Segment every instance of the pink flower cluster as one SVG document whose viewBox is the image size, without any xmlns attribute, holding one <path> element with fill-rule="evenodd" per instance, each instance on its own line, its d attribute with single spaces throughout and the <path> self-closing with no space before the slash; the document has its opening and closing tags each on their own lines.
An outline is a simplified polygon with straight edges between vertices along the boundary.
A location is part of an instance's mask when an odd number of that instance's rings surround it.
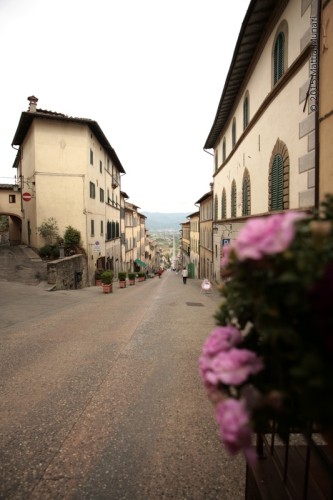
<svg viewBox="0 0 333 500">
<path fill-rule="evenodd" d="M 282 214 L 275 214 L 268 217 L 263 217 L 249 220 L 240 232 L 238 237 L 232 246 L 225 247 L 221 264 L 223 268 L 227 266 L 230 252 L 234 250 L 237 257 L 241 261 L 246 259 L 259 260 L 266 255 L 270 255 L 282 252 L 286 250 L 294 238 L 295 234 L 295 222 L 305 217 L 305 213 L 291 212 L 287 212 Z"/>
<path fill-rule="evenodd" d="M 242 341 L 242 333 L 232 325 L 216 327 L 204 343 L 202 354 L 199 359 L 199 368 L 202 379 L 210 395 L 217 393 L 219 384 L 238 386 L 246 382 L 250 375 L 258 374 L 263 368 L 263 361 L 252 351 L 235 347 Z M 216 413 L 216 418 L 219 425 L 221 438 L 232 455 L 242 449 L 248 458 L 252 458 L 251 451 L 251 430 L 249 424 L 249 415 L 244 402 L 233 398 L 229 398 L 217 404 Z"/>
</svg>

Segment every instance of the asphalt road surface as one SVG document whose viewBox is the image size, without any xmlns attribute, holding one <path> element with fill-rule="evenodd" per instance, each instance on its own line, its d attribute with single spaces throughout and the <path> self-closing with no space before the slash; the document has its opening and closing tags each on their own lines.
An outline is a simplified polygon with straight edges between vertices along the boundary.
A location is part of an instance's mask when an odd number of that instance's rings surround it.
<svg viewBox="0 0 333 500">
<path fill-rule="evenodd" d="M 220 443 L 211 405 L 207 398 L 198 374 L 198 358 L 203 342 L 215 324 L 214 317 L 220 298 L 216 289 L 209 295 L 200 294 L 200 281 L 189 279 L 184 286 L 179 275 L 170 271 L 164 273 L 161 279 L 155 278 L 121 290 L 115 282 L 113 294 L 103 294 L 99 286 L 81 290 L 48 292 L 43 284 L 29 286 L 0 280 L 0 499 L 119 499 L 138 500 L 173 499 L 212 499 L 235 500 L 244 498 L 245 464 L 242 457 L 230 458 Z"/>
</svg>

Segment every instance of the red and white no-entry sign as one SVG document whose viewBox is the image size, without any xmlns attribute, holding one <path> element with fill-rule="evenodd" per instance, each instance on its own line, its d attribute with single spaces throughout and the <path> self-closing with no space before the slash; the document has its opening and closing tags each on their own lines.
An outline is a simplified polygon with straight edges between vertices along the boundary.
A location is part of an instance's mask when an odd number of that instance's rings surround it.
<svg viewBox="0 0 333 500">
<path fill-rule="evenodd" d="M 22 194 L 22 197 L 24 201 L 30 201 L 32 197 L 32 195 L 30 193 L 26 192 Z"/>
</svg>

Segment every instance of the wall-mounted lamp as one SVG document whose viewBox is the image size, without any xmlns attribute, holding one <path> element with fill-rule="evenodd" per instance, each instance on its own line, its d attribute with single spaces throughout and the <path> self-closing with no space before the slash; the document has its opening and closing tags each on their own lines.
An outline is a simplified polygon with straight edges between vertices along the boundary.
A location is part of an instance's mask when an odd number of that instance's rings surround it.
<svg viewBox="0 0 333 500">
<path fill-rule="evenodd" d="M 232 224 L 229 224 L 228 226 L 224 224 L 220 224 L 214 223 L 213 226 L 213 233 L 216 234 L 218 233 L 219 229 L 220 228 L 221 228 L 223 232 L 227 232 L 227 236 L 229 236 L 231 234 L 232 230 Z"/>
</svg>

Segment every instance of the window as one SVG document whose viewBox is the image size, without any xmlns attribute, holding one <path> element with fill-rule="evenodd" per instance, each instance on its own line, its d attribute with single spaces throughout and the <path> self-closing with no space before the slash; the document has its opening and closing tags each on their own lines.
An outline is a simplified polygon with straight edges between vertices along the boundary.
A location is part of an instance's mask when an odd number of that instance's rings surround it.
<svg viewBox="0 0 333 500">
<path fill-rule="evenodd" d="M 90 198 L 96 199 L 95 198 L 95 184 L 92 182 L 90 182 Z"/>
<path fill-rule="evenodd" d="M 249 122 L 249 98 L 248 91 L 244 99 L 243 106 L 243 129 L 244 131 L 247 127 Z"/>
<path fill-rule="evenodd" d="M 100 190 L 100 202 L 104 202 L 104 191 L 101 187 Z"/>
<path fill-rule="evenodd" d="M 103 236 L 104 232 L 104 225 L 103 221 L 100 221 L 100 235 Z"/>
<path fill-rule="evenodd" d="M 99 164 L 100 173 L 102 173 L 103 168 L 102 161 L 100 161 Z"/>
<path fill-rule="evenodd" d="M 111 160 L 107 159 L 107 169 L 108 173 L 110 169 L 110 161 Z"/>
<path fill-rule="evenodd" d="M 222 161 L 224 162 L 226 158 L 226 140 L 224 136 L 222 146 Z"/>
<path fill-rule="evenodd" d="M 9 203 L 16 203 L 16 195 L 10 194 L 9 197 Z"/>
<path fill-rule="evenodd" d="M 236 120 L 234 117 L 232 124 L 232 146 L 234 149 L 236 142 Z"/>
<path fill-rule="evenodd" d="M 279 210 L 283 210 L 284 206 L 283 201 L 283 172 L 284 168 L 283 161 L 281 154 L 276 154 L 273 161 L 271 175 L 271 203 L 270 210 L 272 211 Z"/>
<path fill-rule="evenodd" d="M 215 195 L 214 208 L 214 221 L 217 221 L 218 219 L 218 197 L 219 196 Z"/>
<path fill-rule="evenodd" d="M 243 179 L 242 194 L 242 215 L 245 216 L 250 215 L 250 178 L 247 169 L 244 173 Z"/>
<path fill-rule="evenodd" d="M 93 152 L 90 148 L 90 164 L 93 165 Z"/>
<path fill-rule="evenodd" d="M 218 169 L 218 152 L 216 149 L 215 156 L 215 171 L 219 170 Z"/>
<path fill-rule="evenodd" d="M 111 223 L 109 220 L 107 223 L 107 240 L 110 240 L 111 238 Z"/>
<path fill-rule="evenodd" d="M 94 220 L 91 220 L 91 236 L 92 238 L 95 234 L 94 227 Z"/>
<path fill-rule="evenodd" d="M 275 42 L 274 49 L 274 72 L 273 76 L 274 80 L 274 86 L 278 81 L 283 75 L 284 73 L 284 53 L 285 41 L 285 37 L 283 32 L 280 32 L 277 37 Z"/>
<path fill-rule="evenodd" d="M 237 199 L 236 184 L 235 180 L 232 181 L 231 190 L 231 217 L 236 217 L 237 213 Z"/>
<path fill-rule="evenodd" d="M 226 191 L 224 187 L 222 193 L 221 210 L 221 217 L 222 219 L 226 219 L 227 218 L 226 207 Z"/>
<path fill-rule="evenodd" d="M 273 149 L 270 160 L 269 167 L 269 180 L 268 203 L 269 211 L 281 210 L 285 210 L 289 208 L 289 186 L 290 162 L 288 149 L 285 143 L 279 139 L 278 139 Z"/>
</svg>

